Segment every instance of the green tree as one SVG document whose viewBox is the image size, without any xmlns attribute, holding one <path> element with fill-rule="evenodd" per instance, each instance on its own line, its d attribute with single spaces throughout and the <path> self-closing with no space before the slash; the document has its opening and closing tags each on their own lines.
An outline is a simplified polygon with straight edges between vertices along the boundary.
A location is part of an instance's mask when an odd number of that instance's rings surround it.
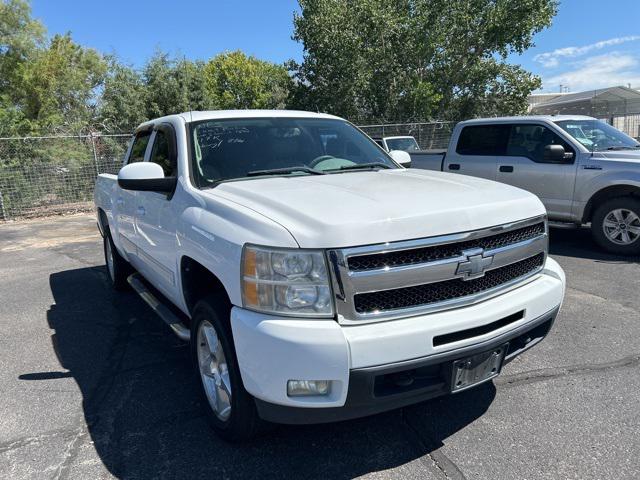
<svg viewBox="0 0 640 480">
<path fill-rule="evenodd" d="M 136 126 L 147 119 L 145 96 L 146 96 L 146 86 L 141 75 L 131 67 L 121 64 L 114 58 L 110 58 L 108 71 L 100 100 L 98 118 L 98 129 L 102 131 L 119 133 L 132 131 Z"/>
<path fill-rule="evenodd" d="M 73 42 L 69 34 L 53 36 L 46 49 L 39 50 L 29 62 L 25 62 L 21 69 L 21 84 L 18 89 L 20 97 L 19 104 L 25 116 L 33 121 L 45 132 L 78 133 L 92 123 L 96 113 L 96 104 L 100 88 L 103 84 L 107 69 L 107 63 L 102 55 L 92 49 L 82 47 Z"/>
<path fill-rule="evenodd" d="M 158 52 L 147 62 L 143 70 L 143 76 L 146 92 L 146 113 L 148 118 L 153 118 L 165 115 L 178 113 L 191 110 L 205 110 L 213 106 L 207 96 L 204 71 L 205 66 L 203 62 L 199 61 L 194 62 L 186 59 L 176 60 L 171 58 L 168 53 Z"/>
<path fill-rule="evenodd" d="M 9 136 L 18 135 L 31 129 L 30 123 L 18 105 L 19 98 L 18 94 L 22 83 L 21 71 L 23 67 L 44 44 L 45 40 L 45 29 L 39 22 L 32 19 L 29 4 L 23 0 L 9 0 L 0 2 L 0 136 Z"/>
<path fill-rule="evenodd" d="M 271 109 L 284 108 L 287 104 L 290 89 L 292 82 L 286 68 L 283 66 L 260 60 L 252 56 L 248 56 L 240 51 L 220 54 L 210 60 L 205 67 L 205 74 L 208 98 L 216 108 L 229 109 Z"/>
<path fill-rule="evenodd" d="M 302 64 L 291 64 L 298 80 L 295 100 L 304 107 L 325 110 L 360 120 L 392 121 L 423 120 L 433 117 L 444 118 L 460 118 L 482 114 L 505 113 L 519 113 L 525 109 L 527 93 L 539 86 L 539 79 L 518 66 L 507 64 L 506 57 L 512 53 L 521 53 L 532 45 L 533 35 L 549 25 L 557 7 L 556 0 L 362 0 L 358 2 L 345 2 L 341 0 L 299 0 L 301 12 L 294 15 L 294 39 L 304 44 L 304 58 Z"/>
</svg>

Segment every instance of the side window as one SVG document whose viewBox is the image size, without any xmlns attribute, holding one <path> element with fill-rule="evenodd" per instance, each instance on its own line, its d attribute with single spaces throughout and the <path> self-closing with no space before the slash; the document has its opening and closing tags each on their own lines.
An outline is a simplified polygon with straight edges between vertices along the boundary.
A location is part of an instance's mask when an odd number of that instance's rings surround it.
<svg viewBox="0 0 640 480">
<path fill-rule="evenodd" d="M 497 124 L 493 125 L 473 125 L 464 127 L 460 135 L 456 149 L 456 152 L 461 155 L 492 156 L 504 154 L 510 129 L 510 125 L 504 125 Z"/>
<path fill-rule="evenodd" d="M 163 169 L 165 176 L 174 176 L 176 164 L 175 166 L 171 161 L 170 150 L 168 140 L 165 132 L 158 130 L 156 134 L 150 157 L 149 161 L 160 165 Z"/>
<path fill-rule="evenodd" d="M 566 152 L 573 152 L 570 146 L 555 133 L 543 125 L 524 124 L 512 126 L 507 147 L 506 156 L 520 156 L 529 158 L 535 162 L 542 163 L 546 163 L 544 156 L 545 147 L 548 145 L 562 145 Z"/>
<path fill-rule="evenodd" d="M 151 133 L 150 131 L 146 131 L 140 133 L 135 137 L 127 163 L 128 164 L 133 163 L 140 162 L 144 160 L 144 156 L 150 137 Z"/>
</svg>

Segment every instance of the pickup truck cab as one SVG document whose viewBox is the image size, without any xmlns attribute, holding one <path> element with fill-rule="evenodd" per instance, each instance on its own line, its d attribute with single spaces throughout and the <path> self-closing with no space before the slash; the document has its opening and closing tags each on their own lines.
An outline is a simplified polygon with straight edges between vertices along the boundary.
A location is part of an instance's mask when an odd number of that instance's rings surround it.
<svg viewBox="0 0 640 480">
<path fill-rule="evenodd" d="M 391 136 L 387 137 L 373 137 L 373 140 L 380 146 L 388 152 L 395 151 L 404 151 L 408 152 L 419 151 L 420 148 L 416 140 L 413 136 Z"/>
<path fill-rule="evenodd" d="M 538 196 L 545 206 L 551 221 L 577 226 L 590 223 L 594 240 L 603 248 L 613 253 L 635 255 L 640 254 L 640 142 L 630 137 L 604 122 L 590 117 L 564 115 L 496 118 L 469 120 L 456 125 L 447 150 L 411 153 L 413 167 L 452 172 L 494 180 L 528 190 Z"/>
<path fill-rule="evenodd" d="M 131 286 L 180 338 L 188 341 L 210 424 L 222 437 L 238 441 L 256 434 L 264 420 L 283 423 L 319 423 L 363 416 L 470 388 L 499 374 L 503 365 L 545 338 L 563 301 L 566 281 L 561 267 L 549 257 L 545 208 L 535 196 L 523 190 L 481 179 L 404 168 L 348 121 L 329 115 L 290 111 L 238 111 L 190 112 L 149 121 L 137 127 L 119 174 L 98 176 L 95 200 L 109 278 L 116 289 Z"/>
</svg>

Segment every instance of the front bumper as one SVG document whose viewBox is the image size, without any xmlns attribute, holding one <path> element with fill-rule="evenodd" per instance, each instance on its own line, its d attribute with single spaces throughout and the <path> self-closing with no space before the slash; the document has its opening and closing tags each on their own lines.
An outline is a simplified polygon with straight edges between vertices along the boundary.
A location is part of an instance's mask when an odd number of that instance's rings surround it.
<svg viewBox="0 0 640 480">
<path fill-rule="evenodd" d="M 260 417 L 271 422 L 289 424 L 307 424 L 322 423 L 345 420 L 370 415 L 420 402 L 450 393 L 452 388 L 451 382 L 453 361 L 500 347 L 509 342 L 503 365 L 511 361 L 518 355 L 540 342 L 550 330 L 559 309 L 555 309 L 547 314 L 518 328 L 475 345 L 415 360 L 389 365 L 351 370 L 349 379 L 348 392 L 344 406 L 317 409 L 313 409 L 280 405 L 256 399 L 256 403 Z M 412 384 L 406 385 L 408 377 L 412 379 Z"/>
<path fill-rule="evenodd" d="M 319 423 L 363 416 L 407 405 L 448 393 L 450 389 L 450 369 L 453 361 L 510 342 L 505 363 L 542 340 L 549 331 L 562 302 L 565 286 L 564 272 L 554 260 L 548 259 L 543 271 L 524 284 L 498 296 L 464 308 L 378 323 L 343 326 L 332 320 L 289 319 L 259 314 L 236 307 L 232 309 L 231 322 L 238 361 L 245 389 L 255 397 L 260 415 L 265 419 L 281 423 Z M 332 380 L 331 394 L 323 397 L 287 397 L 286 384 L 289 379 Z M 396 388 L 397 375 L 405 376 L 400 384 L 406 384 L 406 375 L 414 375 L 414 380 L 405 388 Z"/>
</svg>

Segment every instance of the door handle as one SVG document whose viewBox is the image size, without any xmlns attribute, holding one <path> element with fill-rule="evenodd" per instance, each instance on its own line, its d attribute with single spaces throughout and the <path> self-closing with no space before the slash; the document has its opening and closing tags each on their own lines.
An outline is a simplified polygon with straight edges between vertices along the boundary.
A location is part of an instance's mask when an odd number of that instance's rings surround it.
<svg viewBox="0 0 640 480">
<path fill-rule="evenodd" d="M 146 210 L 145 209 L 143 206 L 138 206 L 137 209 L 137 214 L 140 215 L 144 215 L 146 214 Z"/>
<path fill-rule="evenodd" d="M 502 172 L 507 173 L 511 173 L 514 171 L 514 167 L 512 166 L 503 165 L 499 167 L 499 171 Z"/>
<path fill-rule="evenodd" d="M 450 169 L 448 170 L 460 170 L 460 165 L 458 164 L 449 164 L 448 168 Z"/>
<path fill-rule="evenodd" d="M 124 204 L 125 203 L 123 198 L 122 197 L 118 197 L 120 198 L 117 198 L 116 203 L 117 206 L 123 206 Z"/>
</svg>

